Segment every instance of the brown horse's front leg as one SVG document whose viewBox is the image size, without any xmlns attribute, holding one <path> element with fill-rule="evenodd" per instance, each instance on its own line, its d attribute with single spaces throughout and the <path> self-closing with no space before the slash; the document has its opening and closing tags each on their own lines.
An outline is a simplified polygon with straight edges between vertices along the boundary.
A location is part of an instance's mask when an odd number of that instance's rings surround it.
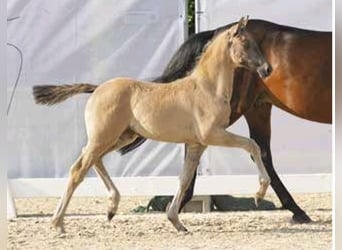
<svg viewBox="0 0 342 250">
<path fill-rule="evenodd" d="M 267 171 L 271 179 L 271 185 L 280 200 L 283 207 L 293 212 L 293 221 L 300 223 L 306 223 L 311 222 L 310 218 L 296 203 L 280 179 L 273 166 L 271 151 L 270 146 L 271 124 L 271 111 L 272 105 L 268 103 L 261 103 L 263 104 L 254 105 L 245 115 L 249 128 L 250 133 L 250 137 L 254 139 L 260 147 L 263 161 Z"/>
</svg>

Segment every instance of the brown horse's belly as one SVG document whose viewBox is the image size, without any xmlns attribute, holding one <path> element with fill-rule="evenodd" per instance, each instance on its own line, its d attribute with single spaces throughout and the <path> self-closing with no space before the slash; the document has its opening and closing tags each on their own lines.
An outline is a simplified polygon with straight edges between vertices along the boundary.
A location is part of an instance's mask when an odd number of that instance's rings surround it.
<svg viewBox="0 0 342 250">
<path fill-rule="evenodd" d="M 269 79 L 271 80 L 266 81 L 266 85 L 271 93 L 270 93 L 273 104 L 295 115 L 308 120 L 325 123 L 331 123 L 332 119 L 332 94 L 331 89 L 320 84 L 304 81 L 297 82 L 292 80 L 291 84 L 284 80 L 279 79 L 275 80 Z"/>
<path fill-rule="evenodd" d="M 270 39 L 272 45 L 268 47 L 267 58 L 273 68 L 273 71 L 269 78 L 265 79 L 264 82 L 275 105 L 295 115 L 309 120 L 326 123 L 331 123 L 332 117 L 332 62 L 331 33 L 309 32 L 295 32 L 285 31 L 278 33 Z"/>
</svg>

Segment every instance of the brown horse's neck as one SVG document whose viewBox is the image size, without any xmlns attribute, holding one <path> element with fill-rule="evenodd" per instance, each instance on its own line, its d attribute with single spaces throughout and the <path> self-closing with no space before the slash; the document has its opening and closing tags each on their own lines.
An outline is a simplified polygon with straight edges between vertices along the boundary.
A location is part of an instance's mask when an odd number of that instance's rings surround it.
<svg viewBox="0 0 342 250">
<path fill-rule="evenodd" d="M 191 75 L 191 77 L 196 79 L 196 84 L 207 91 L 209 91 L 217 95 L 224 96 L 231 95 L 232 90 L 233 80 L 234 71 L 235 67 L 229 55 L 229 49 L 227 39 L 227 33 L 223 32 L 216 38 L 213 41 L 207 48 L 201 57 L 197 65 Z"/>
</svg>

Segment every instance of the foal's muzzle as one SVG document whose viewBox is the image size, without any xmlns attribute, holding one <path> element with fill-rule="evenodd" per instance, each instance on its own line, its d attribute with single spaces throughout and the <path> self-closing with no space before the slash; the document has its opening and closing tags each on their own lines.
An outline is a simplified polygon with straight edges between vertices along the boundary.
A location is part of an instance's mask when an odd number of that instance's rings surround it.
<svg viewBox="0 0 342 250">
<path fill-rule="evenodd" d="M 272 67 L 266 62 L 257 68 L 257 72 L 261 78 L 265 78 L 269 76 L 270 75 L 272 71 Z"/>
</svg>

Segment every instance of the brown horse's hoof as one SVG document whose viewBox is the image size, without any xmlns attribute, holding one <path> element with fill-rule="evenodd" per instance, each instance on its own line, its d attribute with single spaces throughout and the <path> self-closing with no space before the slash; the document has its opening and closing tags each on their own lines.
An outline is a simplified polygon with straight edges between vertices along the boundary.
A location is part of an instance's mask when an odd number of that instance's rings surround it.
<svg viewBox="0 0 342 250">
<path fill-rule="evenodd" d="M 107 217 L 108 221 L 111 221 L 115 214 L 112 212 L 107 212 Z"/>
<path fill-rule="evenodd" d="M 312 222 L 311 218 L 303 211 L 303 212 L 296 214 L 293 215 L 292 219 L 294 223 L 305 224 L 303 223 L 308 223 Z"/>
</svg>

